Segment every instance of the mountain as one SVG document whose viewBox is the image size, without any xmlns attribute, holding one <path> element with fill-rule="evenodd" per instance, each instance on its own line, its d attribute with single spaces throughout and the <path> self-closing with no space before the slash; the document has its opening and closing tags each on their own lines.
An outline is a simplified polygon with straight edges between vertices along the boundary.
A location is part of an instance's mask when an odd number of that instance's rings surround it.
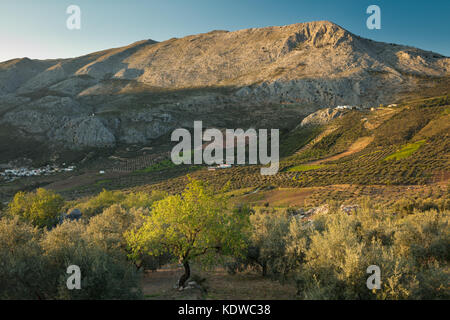
<svg viewBox="0 0 450 320">
<path fill-rule="evenodd" d="M 359 37 L 328 21 L 322 21 L 277 27 L 245 29 L 233 32 L 217 31 L 160 42 L 145 40 L 124 47 L 106 50 L 71 59 L 40 60 L 16 59 L 0 63 L 0 125 L 0 162 L 20 155 L 20 147 L 14 152 L 4 152 L 11 149 L 11 138 L 27 141 L 47 154 L 47 150 L 98 148 L 109 148 L 127 144 L 152 145 L 153 141 L 180 127 L 192 127 L 194 120 L 203 120 L 206 126 L 237 128 L 250 126 L 261 127 L 293 128 L 307 115 L 321 108 L 339 105 L 357 105 L 367 107 L 396 101 L 406 93 L 431 86 L 440 81 L 447 81 L 450 71 L 450 58 L 435 53 L 406 46 L 377 42 Z"/>
</svg>

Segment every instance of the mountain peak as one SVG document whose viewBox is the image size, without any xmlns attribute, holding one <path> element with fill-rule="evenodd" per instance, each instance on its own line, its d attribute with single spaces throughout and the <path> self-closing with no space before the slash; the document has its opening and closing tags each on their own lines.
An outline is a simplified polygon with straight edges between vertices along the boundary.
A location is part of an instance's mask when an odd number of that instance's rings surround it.
<svg viewBox="0 0 450 320">
<path fill-rule="evenodd" d="M 0 123 L 17 127 L 36 136 L 44 137 L 53 143 L 64 143 L 74 148 L 97 147 L 115 143 L 145 143 L 166 133 L 172 128 L 183 126 L 190 112 L 204 112 L 219 122 L 224 120 L 223 113 L 230 108 L 250 108 L 253 116 L 259 107 L 282 104 L 300 106 L 306 110 L 314 110 L 320 107 L 342 105 L 370 106 L 395 100 L 399 93 L 416 90 L 419 85 L 438 77 L 449 76 L 450 59 L 414 48 L 372 41 L 358 37 L 330 21 L 315 21 L 290 25 L 247 29 L 229 32 L 216 31 L 158 42 L 151 40 L 139 41 L 124 47 L 110 49 L 71 59 L 47 60 L 16 60 L 0 65 L 0 102 L 7 106 L 3 115 L 0 114 Z M 79 136 L 87 130 L 88 134 Z"/>
</svg>

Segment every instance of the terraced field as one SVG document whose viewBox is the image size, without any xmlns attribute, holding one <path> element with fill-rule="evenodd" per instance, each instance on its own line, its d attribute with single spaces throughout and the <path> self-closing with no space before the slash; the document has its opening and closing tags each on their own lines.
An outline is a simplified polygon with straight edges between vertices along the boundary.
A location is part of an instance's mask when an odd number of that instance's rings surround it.
<svg viewBox="0 0 450 320">
<path fill-rule="evenodd" d="M 395 110 L 386 108 L 388 115 L 382 115 L 382 110 L 370 111 L 353 111 L 325 126 L 309 127 L 300 128 L 282 135 L 280 150 L 282 157 L 278 174 L 271 176 L 262 176 L 258 165 L 235 166 L 231 168 L 208 172 L 206 166 L 181 165 L 177 166 L 169 164 L 167 152 L 151 152 L 147 155 L 140 155 L 123 160 L 106 159 L 101 161 L 103 167 L 94 166 L 86 171 L 69 177 L 46 178 L 46 186 L 59 192 L 70 199 L 93 195 L 104 189 L 145 190 L 149 191 L 155 189 L 171 192 L 180 192 L 188 181 L 187 175 L 209 182 L 219 190 L 227 184 L 231 190 L 239 190 L 243 189 L 260 190 L 267 188 L 313 188 L 342 185 L 371 186 L 405 186 L 435 184 L 446 185 L 449 178 L 450 166 L 450 115 L 449 98 L 445 96 L 400 104 Z M 364 124 L 375 117 L 382 120 L 372 129 L 368 129 Z M 97 174 L 100 168 L 107 168 L 105 176 Z M 29 182 L 34 186 L 42 181 Z"/>
<path fill-rule="evenodd" d="M 449 127 L 441 120 L 447 117 L 448 97 L 422 100 L 409 104 L 400 105 L 395 112 L 389 111 L 391 115 L 382 123 L 372 130 L 363 127 L 365 114 L 360 112 L 349 114 L 347 118 L 338 120 L 328 125 L 338 127 L 332 131 L 325 127 L 316 132 L 308 128 L 307 137 L 298 138 L 298 146 L 301 151 L 281 159 L 279 172 L 273 176 L 260 176 L 259 166 L 240 166 L 218 171 L 197 170 L 192 176 L 209 181 L 218 188 L 228 183 L 232 189 L 273 187 L 280 188 L 303 188 L 336 185 L 385 185 L 423 185 L 437 182 L 448 177 L 445 173 L 450 171 L 450 134 Z M 151 187 L 176 192 L 185 182 L 186 177 L 180 176 L 151 186 Z M 328 130 L 329 134 L 315 141 L 313 136 L 319 136 Z M 440 127 L 426 127 L 430 124 L 440 124 Z M 292 149 L 294 141 L 288 139 Z M 299 135 L 299 131 L 290 136 Z M 365 135 L 361 139 L 360 132 Z M 304 148 L 307 143 L 311 144 Z"/>
</svg>

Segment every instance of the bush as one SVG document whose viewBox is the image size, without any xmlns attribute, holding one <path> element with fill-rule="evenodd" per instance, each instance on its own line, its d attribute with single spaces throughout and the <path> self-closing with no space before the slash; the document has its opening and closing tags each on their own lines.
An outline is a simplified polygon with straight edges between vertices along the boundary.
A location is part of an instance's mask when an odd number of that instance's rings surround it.
<svg viewBox="0 0 450 320">
<path fill-rule="evenodd" d="M 92 198 L 86 202 L 77 207 L 82 211 L 84 217 L 90 218 L 103 212 L 107 208 L 114 204 L 118 204 L 122 202 L 126 197 L 124 193 L 120 191 L 109 191 L 104 189 L 103 191 L 96 196 Z"/>
<path fill-rule="evenodd" d="M 142 192 L 135 193 L 131 193 L 127 194 L 125 198 L 121 203 L 122 206 L 128 209 L 135 208 L 151 208 L 152 204 L 156 201 L 161 200 L 168 195 L 164 192 L 152 191 L 152 193 L 150 194 Z"/>
<path fill-rule="evenodd" d="M 66 222 L 50 230 L 41 230 L 18 217 L 10 218 L 4 218 L 0 220 L 0 283 L 0 299 L 137 299 L 141 297 L 141 292 L 139 287 L 140 275 L 135 266 L 127 258 L 127 253 L 123 250 L 122 231 L 133 224 L 128 222 L 128 216 L 122 220 L 113 221 L 119 217 L 113 215 L 123 210 L 112 207 L 103 218 L 101 214 L 93 220 L 93 226 L 80 221 Z M 78 265 L 81 270 L 81 290 L 68 290 L 66 285 L 67 277 L 66 269 L 70 265 Z M 111 223 L 106 222 L 113 217 Z"/>
<path fill-rule="evenodd" d="M 261 267 L 263 276 L 267 275 L 268 273 L 275 274 L 279 272 L 282 268 L 284 256 L 284 250 L 286 245 L 284 236 L 286 235 L 289 229 L 289 217 L 286 211 L 280 211 L 268 212 L 265 210 L 261 210 L 250 216 L 250 220 L 252 228 L 251 245 L 250 245 L 257 254 L 251 259 Z"/>
<path fill-rule="evenodd" d="M 52 282 L 53 276 L 47 267 L 45 259 L 42 256 L 42 251 L 39 245 L 39 240 L 41 236 L 41 231 L 27 222 L 19 220 L 18 216 L 11 218 L 1 218 L 0 224 L 0 299 L 44 299 L 54 297 L 54 287 L 52 287 Z"/>
<path fill-rule="evenodd" d="M 237 260 L 229 264 L 229 270 L 233 273 L 253 264 L 257 264 L 266 269 L 267 273 L 274 275 L 281 275 L 280 280 L 296 282 L 299 297 L 303 299 L 448 299 L 450 295 L 448 285 L 450 253 L 450 244 L 449 211 L 444 209 L 440 211 L 430 210 L 420 211 L 415 208 L 411 214 L 392 214 L 392 208 L 377 208 L 366 202 L 356 211 L 349 213 L 342 212 L 335 206 L 330 206 L 329 213 L 318 213 L 310 221 L 276 211 L 271 212 L 267 209 L 255 213 L 251 218 L 253 228 L 250 246 L 254 251 L 248 253 L 246 261 Z M 367 288 L 366 283 L 368 275 L 366 271 L 369 265 L 378 265 L 381 270 L 381 289 L 372 291 Z M 436 207 L 442 208 L 442 203 L 416 200 L 425 208 Z"/>
<path fill-rule="evenodd" d="M 140 297 L 139 280 L 139 274 L 136 269 L 126 258 L 126 254 L 119 251 L 117 243 L 112 242 L 113 247 L 106 249 L 103 244 L 90 241 L 90 237 L 87 233 L 87 227 L 80 222 L 66 222 L 46 234 L 42 240 L 42 245 L 44 256 L 47 260 L 47 268 L 52 270 L 56 291 L 56 299 L 136 299 Z M 81 290 L 68 290 L 66 286 L 67 275 L 66 268 L 70 265 L 78 265 L 81 270 Z"/>
<path fill-rule="evenodd" d="M 60 215 L 62 207 L 64 206 L 64 201 L 62 197 L 54 192 L 46 189 L 39 188 L 34 192 L 26 193 L 28 192 L 18 192 L 8 206 L 8 213 L 12 216 L 17 216 L 26 221 L 28 221 L 34 225 L 40 227 L 47 227 L 49 228 L 55 225 Z"/>
<path fill-rule="evenodd" d="M 149 209 L 155 201 L 163 199 L 167 194 L 163 192 L 153 191 L 151 194 L 142 192 L 134 193 L 129 193 L 127 194 L 121 191 L 113 191 L 103 190 L 101 193 L 85 202 L 80 203 L 72 207 L 80 209 L 85 217 L 89 218 L 94 217 L 113 205 L 121 205 L 124 209 L 141 208 L 145 208 Z"/>
<path fill-rule="evenodd" d="M 262 208 L 258 208 L 250 215 L 251 235 L 248 240 L 247 249 L 245 255 L 228 262 L 226 264 L 227 271 L 231 274 L 242 271 L 246 269 L 254 269 L 260 271 L 263 276 L 273 276 L 285 274 L 287 265 L 285 260 L 286 240 L 285 235 L 289 232 L 290 216 L 286 210 L 281 210 Z"/>
<path fill-rule="evenodd" d="M 448 211 L 442 214 L 432 211 L 412 215 L 405 218 L 393 218 L 385 213 L 372 210 L 361 210 L 352 216 L 340 212 L 325 217 L 327 227 L 322 231 L 316 231 L 309 239 L 310 243 L 305 253 L 305 262 L 297 272 L 297 282 L 300 295 L 304 298 L 335 299 L 423 299 L 448 296 L 449 292 L 444 289 L 445 282 L 438 282 L 446 268 L 448 274 L 449 244 Z M 372 293 L 366 287 L 366 268 L 370 265 L 378 265 L 382 271 L 382 289 Z M 434 279 L 428 275 L 436 275 Z"/>
</svg>

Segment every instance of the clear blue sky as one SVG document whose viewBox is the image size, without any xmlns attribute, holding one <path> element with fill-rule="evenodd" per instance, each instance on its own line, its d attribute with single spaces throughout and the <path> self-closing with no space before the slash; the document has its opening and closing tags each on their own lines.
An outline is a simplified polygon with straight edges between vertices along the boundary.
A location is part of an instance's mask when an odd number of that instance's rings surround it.
<svg viewBox="0 0 450 320">
<path fill-rule="evenodd" d="M 150 39 L 160 41 L 192 34 L 207 32 L 216 29 L 227 30 L 288 24 L 318 20 L 330 20 L 356 34 L 375 40 L 410 45 L 450 56 L 450 0 L 430 0 L 426 1 L 410 0 L 239 0 L 49 0 L 0 0 L 0 61 L 21 57 L 26 57 L 43 59 L 48 58 L 73 57 L 104 49 L 126 45 L 139 40 Z M 377 4 L 381 7 L 382 23 L 382 30 L 370 30 L 366 28 L 366 8 L 372 4 Z M 82 10 L 81 30 L 67 30 L 66 25 L 67 16 L 66 8 L 72 4 L 78 5 Z"/>
</svg>

